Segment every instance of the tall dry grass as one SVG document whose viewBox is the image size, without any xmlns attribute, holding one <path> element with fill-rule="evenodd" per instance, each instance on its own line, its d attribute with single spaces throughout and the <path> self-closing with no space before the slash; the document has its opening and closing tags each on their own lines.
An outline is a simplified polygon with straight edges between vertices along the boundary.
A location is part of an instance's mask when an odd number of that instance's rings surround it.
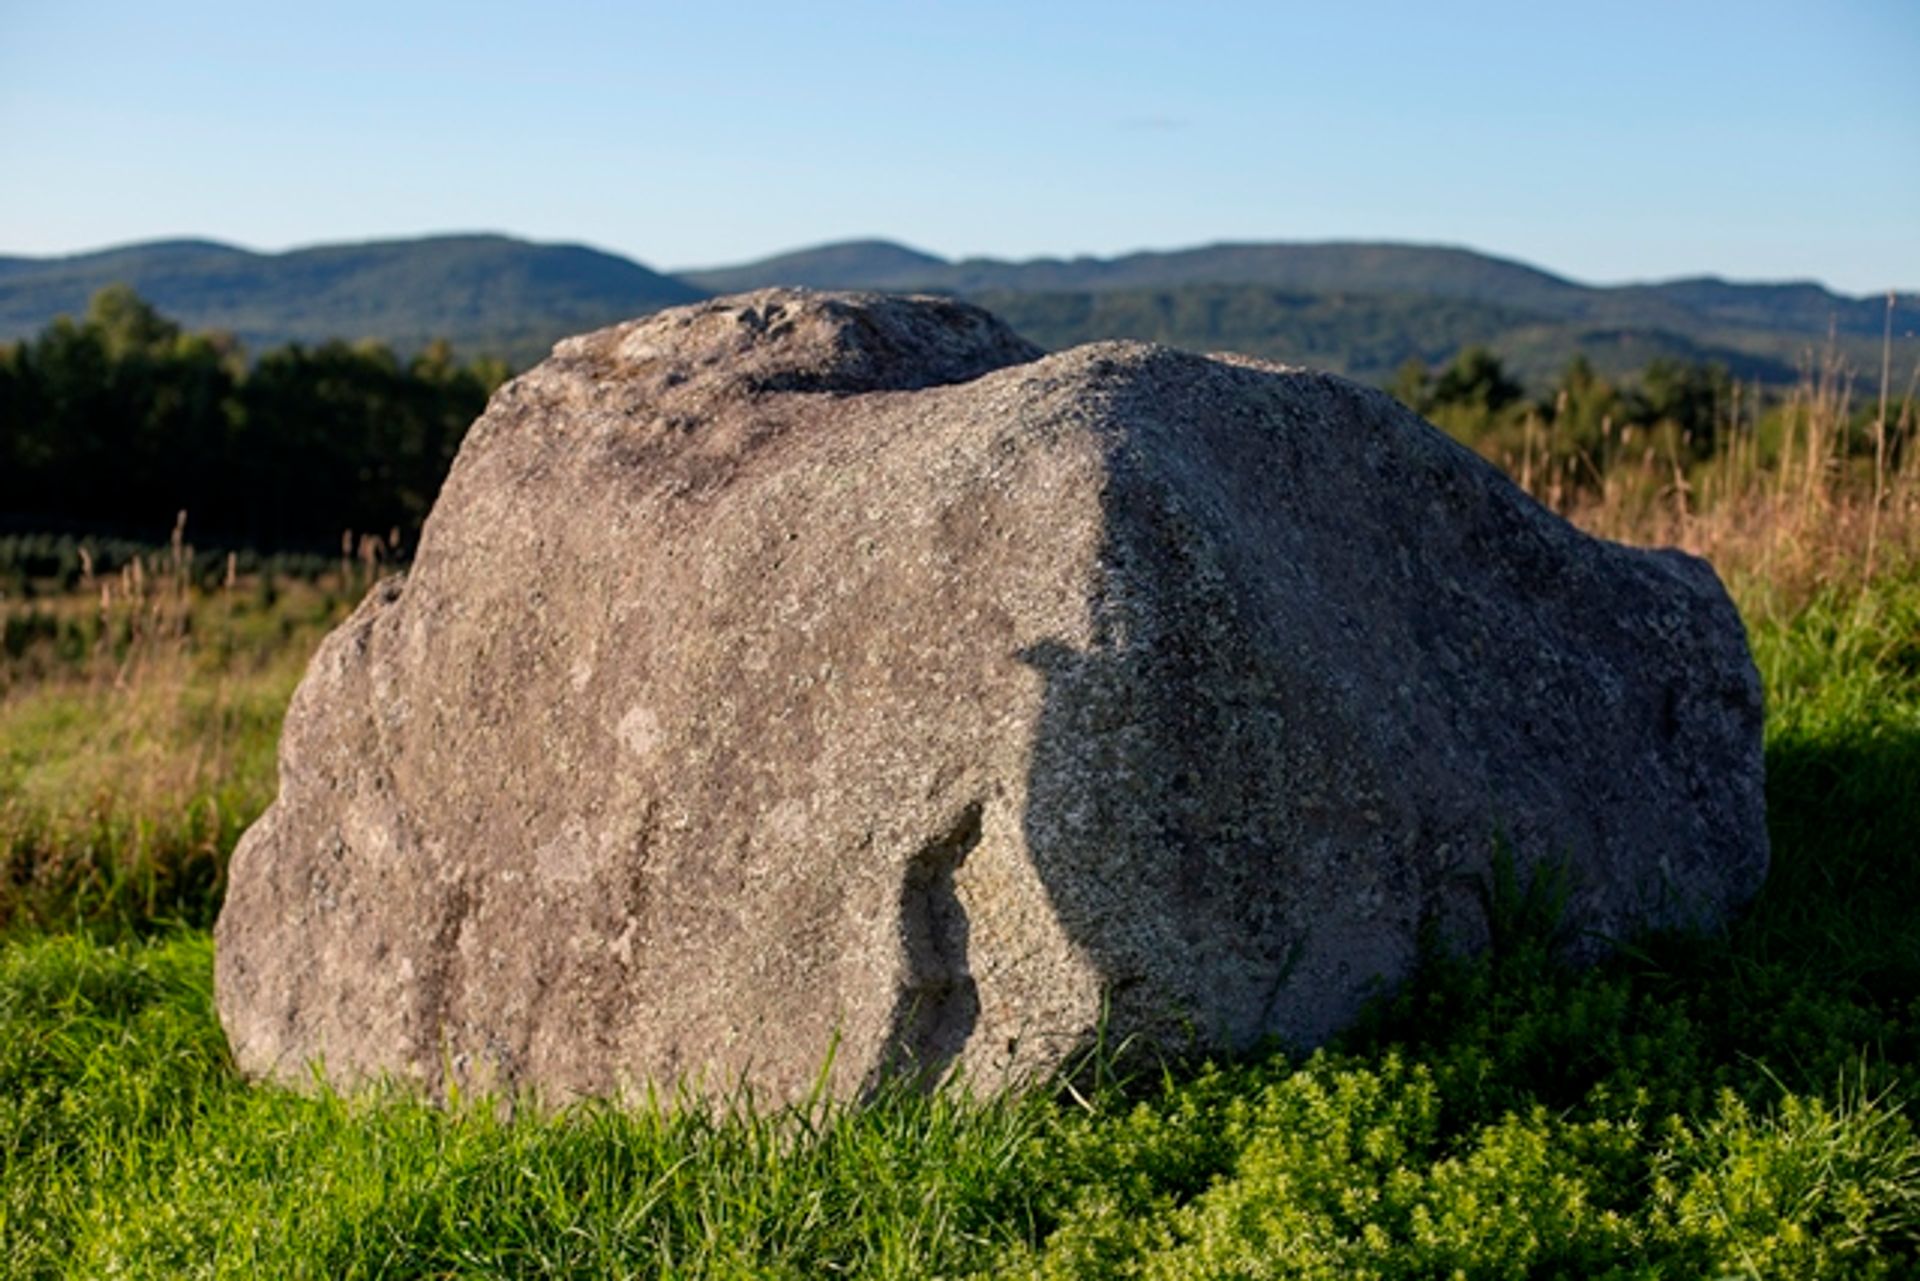
<svg viewBox="0 0 1920 1281">
<path fill-rule="evenodd" d="M 136 925 L 172 918 L 204 925 L 217 905 L 226 859 L 238 837 L 274 796 L 276 744 L 283 711 L 316 643 L 364 590 L 378 569 L 378 557 L 365 550 L 338 573 L 312 582 L 240 575 L 232 556 L 218 581 L 195 580 L 183 516 L 165 550 L 132 558 L 113 573 L 96 573 L 93 557 L 83 552 L 79 590 L 14 596 L 0 601 L 8 641 L 0 657 L 0 926 Z"/>
<path fill-rule="evenodd" d="M 1524 488 L 1586 531 L 1636 545 L 1678 547 L 1712 561 L 1751 619 L 1788 614 L 1820 594 L 1866 587 L 1877 579 L 1920 571 L 1920 414 L 1916 410 L 1920 361 L 1898 397 L 1888 395 L 1888 369 L 1881 370 L 1876 410 L 1863 432 L 1856 411 L 1858 381 L 1854 371 L 1831 352 L 1806 363 L 1801 380 L 1781 402 L 1769 404 L 1756 389 L 1742 389 L 1729 406 L 1713 451 L 1703 460 L 1693 457 L 1691 442 L 1674 433 L 1606 432 L 1604 463 L 1585 454 L 1554 453 L 1551 417 L 1529 426 L 1528 443 L 1541 442 L 1507 464 Z"/>
</svg>

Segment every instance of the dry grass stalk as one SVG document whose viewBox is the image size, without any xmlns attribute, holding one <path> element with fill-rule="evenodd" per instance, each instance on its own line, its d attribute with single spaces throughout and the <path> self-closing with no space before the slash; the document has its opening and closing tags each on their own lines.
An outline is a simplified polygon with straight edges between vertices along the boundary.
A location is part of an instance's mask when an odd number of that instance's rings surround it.
<svg viewBox="0 0 1920 1281">
<path fill-rule="evenodd" d="M 171 869 L 183 859 L 208 869 L 273 792 L 273 750 L 280 715 L 318 637 L 341 615 L 344 583 L 286 582 L 256 603 L 234 590 L 244 585 L 234 556 L 219 587 L 194 581 L 192 552 L 178 523 L 172 551 L 128 561 L 117 573 L 102 573 L 92 552 L 83 556 L 80 589 L 62 597 L 38 593 L 0 606 L 39 616 L 34 634 L 52 627 L 20 653 L 0 654 L 0 868 L 12 892 L 0 886 L 0 926 L 32 886 L 83 876 L 115 880 L 103 862 Z"/>
<path fill-rule="evenodd" d="M 1850 438 L 1855 378 L 1833 353 L 1806 363 L 1800 383 L 1764 425 L 1758 393 L 1736 396 L 1711 457 L 1689 464 L 1683 442 L 1671 436 L 1634 454 L 1635 431 L 1626 428 L 1603 468 L 1586 459 L 1585 486 L 1567 487 L 1561 468 L 1524 476 L 1535 496 L 1593 533 L 1634 544 L 1677 546 L 1712 560 L 1746 606 L 1790 607 L 1823 588 L 1920 568 L 1920 466 L 1908 445 L 1913 434 L 1920 363 L 1895 413 L 1889 394 L 1890 335 L 1869 460 Z M 1611 425 L 1602 432 L 1602 449 L 1612 446 Z"/>
</svg>

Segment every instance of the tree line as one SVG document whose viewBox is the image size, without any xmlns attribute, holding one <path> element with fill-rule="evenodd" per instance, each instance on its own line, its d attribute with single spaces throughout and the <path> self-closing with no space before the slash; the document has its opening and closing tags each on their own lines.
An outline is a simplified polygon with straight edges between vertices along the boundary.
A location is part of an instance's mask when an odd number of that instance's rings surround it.
<svg viewBox="0 0 1920 1281">
<path fill-rule="evenodd" d="M 0 519 L 16 530 L 113 532 L 145 538 L 163 537 L 184 509 L 199 540 L 240 547 L 324 551 L 338 548 L 344 530 L 399 532 L 407 547 L 425 517 L 466 429 L 510 371 L 497 360 L 458 361 L 443 342 L 406 359 L 372 342 L 277 346 L 251 361 L 231 336 L 185 332 L 124 285 L 96 293 L 84 317 L 58 319 L 33 338 L 0 348 Z"/>
<path fill-rule="evenodd" d="M 1387 389 L 1401 401 L 1458 438 L 1497 456 L 1504 445 L 1517 443 L 1531 419 L 1535 425 L 1552 424 L 1560 448 L 1587 455 L 1600 466 L 1610 437 L 1633 430 L 1649 436 L 1672 437 L 1685 463 L 1705 460 L 1763 399 L 1758 389 L 1737 385 L 1723 365 L 1662 358 L 1653 360 L 1633 382 L 1617 382 L 1600 376 L 1584 355 L 1573 356 L 1543 397 L 1532 399 L 1490 350 L 1476 345 L 1461 351 L 1448 365 L 1435 369 L 1413 361 L 1401 367 Z"/>
<path fill-rule="evenodd" d="M 31 340 L 0 347 L 0 532 L 118 534 L 149 540 L 165 534 L 185 509 L 199 543 L 276 552 L 338 553 L 343 531 L 398 532 L 401 549 L 410 548 L 466 430 L 510 371 L 498 360 L 457 361 L 443 342 L 406 359 L 374 342 L 276 346 L 252 361 L 228 335 L 185 332 L 125 286 L 101 290 L 81 319 L 60 318 Z M 1387 389 L 1441 428 L 1512 469 L 1555 462 L 1570 484 L 1596 484 L 1617 458 L 1658 459 L 1678 471 L 1709 459 L 1739 432 L 1764 445 L 1783 437 L 1783 398 L 1737 382 L 1719 365 L 1656 359 L 1636 379 L 1608 380 L 1577 355 L 1543 394 L 1532 397 L 1493 351 L 1472 345 L 1441 366 L 1409 362 Z M 1857 444 L 1866 449 L 1866 428 L 1856 423 Z"/>
</svg>

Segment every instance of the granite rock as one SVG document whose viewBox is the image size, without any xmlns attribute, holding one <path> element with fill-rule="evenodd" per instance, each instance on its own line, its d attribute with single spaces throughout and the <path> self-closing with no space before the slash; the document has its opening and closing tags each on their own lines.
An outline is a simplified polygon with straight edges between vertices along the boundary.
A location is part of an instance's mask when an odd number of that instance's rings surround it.
<svg viewBox="0 0 1920 1281">
<path fill-rule="evenodd" d="M 1525 875 L 1564 873 L 1573 953 L 1590 956 L 1643 928 L 1721 923 L 1756 891 L 1766 869 L 1759 684 L 1736 611 L 1704 561 L 1587 538 L 1387 396 L 1331 376 L 1126 342 L 1042 355 L 981 310 L 948 300 L 770 291 L 698 304 L 573 339 L 498 393 L 463 445 L 406 577 L 382 583 L 318 651 L 285 720 L 279 798 L 240 842 L 217 935 L 217 1007 L 242 1070 L 290 1082 L 396 1076 L 428 1089 L 530 1088 L 547 1100 L 746 1077 L 769 1102 L 802 1096 L 821 1073 L 845 1096 L 896 1072 L 961 1073 L 977 1087 L 1054 1070 L 1097 1036 L 1172 1049 L 1318 1043 L 1411 969 L 1423 931 L 1469 948 L 1486 940 L 1485 888 L 1497 844 Z"/>
</svg>

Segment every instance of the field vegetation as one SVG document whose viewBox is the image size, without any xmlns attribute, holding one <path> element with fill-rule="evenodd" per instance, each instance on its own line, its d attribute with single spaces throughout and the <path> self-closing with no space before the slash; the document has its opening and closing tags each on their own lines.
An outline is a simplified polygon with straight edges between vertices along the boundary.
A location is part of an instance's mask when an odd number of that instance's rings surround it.
<svg viewBox="0 0 1920 1281">
<path fill-rule="evenodd" d="M 204 546 L 326 552 L 346 529 L 412 538 L 432 501 L 465 430 L 509 370 L 497 360 L 460 361 L 440 342 L 404 359 L 379 342 L 291 344 L 248 354 L 227 334 L 186 332 L 124 286 L 98 292 L 84 316 L 59 319 L 30 339 L 0 346 L 0 508 L 15 533 L 44 531 L 148 537 L 165 532 L 180 508 L 192 512 Z M 79 569 L 70 556 L 64 571 L 68 582 Z"/>
<path fill-rule="evenodd" d="M 152 547 L 29 539 L 0 546 L 6 589 L 0 697 L 0 1274 L 23 1277 L 885 1276 L 1146 1277 L 1904 1277 L 1920 1271 L 1920 925 L 1920 477 L 1912 395 L 1856 396 L 1839 363 L 1814 364 L 1791 397 L 1747 400 L 1729 380 L 1693 388 L 1684 369 L 1621 386 L 1576 369 L 1546 401 L 1509 393 L 1496 360 L 1408 373 L 1403 392 L 1577 521 L 1615 537 L 1684 545 L 1712 556 L 1741 604 L 1769 699 L 1766 747 L 1774 871 L 1754 908 L 1721 935 L 1627 939 L 1606 965 L 1576 972 L 1559 963 L 1553 894 L 1514 877 L 1488 884 L 1496 947 L 1485 957 L 1429 956 L 1416 980 L 1323 1052 L 1121 1070 L 1100 1050 L 1061 1082 L 994 1099 L 899 1089 L 867 1102 L 766 1110 L 744 1094 L 543 1110 L 512 1101 L 248 1087 L 234 1075 L 212 1008 L 210 924 L 234 839 L 271 797 L 278 718 L 308 653 L 394 553 L 377 539 L 320 560 L 194 553 L 183 525 Z M 1710 432 L 1678 417 L 1697 390 Z"/>
</svg>

